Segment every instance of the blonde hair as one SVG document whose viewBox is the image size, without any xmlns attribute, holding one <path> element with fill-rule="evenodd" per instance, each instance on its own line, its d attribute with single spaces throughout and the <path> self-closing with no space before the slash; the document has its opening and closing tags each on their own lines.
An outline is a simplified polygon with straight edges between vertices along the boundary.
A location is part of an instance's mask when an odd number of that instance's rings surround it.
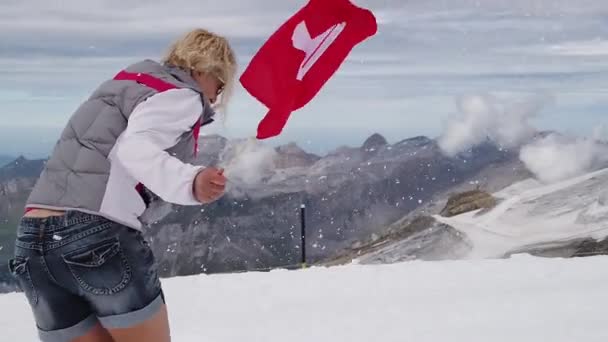
<svg viewBox="0 0 608 342">
<path fill-rule="evenodd" d="M 204 29 L 198 28 L 189 32 L 172 44 L 169 50 L 163 60 L 164 63 L 190 70 L 211 74 L 225 84 L 224 89 L 215 106 L 221 108 L 225 111 L 229 100 L 232 95 L 237 71 L 237 63 L 235 54 L 226 38 Z"/>
</svg>

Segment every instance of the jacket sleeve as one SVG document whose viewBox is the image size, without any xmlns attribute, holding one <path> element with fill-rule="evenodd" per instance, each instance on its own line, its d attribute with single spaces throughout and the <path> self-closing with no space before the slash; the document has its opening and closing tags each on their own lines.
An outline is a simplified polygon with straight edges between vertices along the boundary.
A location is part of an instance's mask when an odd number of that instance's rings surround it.
<svg viewBox="0 0 608 342">
<path fill-rule="evenodd" d="M 115 158 L 112 162 L 119 162 L 132 176 L 165 201 L 181 205 L 200 205 L 193 193 L 193 182 L 196 175 L 203 167 L 182 162 L 169 154 L 165 150 L 177 144 L 181 135 L 190 130 L 199 119 L 203 108 L 200 95 L 191 89 L 174 89 L 156 94 L 136 106 L 129 118 L 127 128 L 117 140 Z"/>
</svg>

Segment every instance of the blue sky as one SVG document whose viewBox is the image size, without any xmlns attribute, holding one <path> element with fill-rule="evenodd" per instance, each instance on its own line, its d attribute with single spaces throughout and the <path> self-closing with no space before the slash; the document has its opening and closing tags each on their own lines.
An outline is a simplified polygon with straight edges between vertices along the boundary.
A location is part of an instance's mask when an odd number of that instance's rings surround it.
<svg viewBox="0 0 608 342">
<path fill-rule="evenodd" d="M 416 135 L 440 136 L 448 117 L 458 114 L 458 97 L 487 93 L 514 99 L 531 94 L 550 95 L 552 99 L 533 120 L 539 129 L 555 129 L 581 135 L 590 134 L 595 126 L 608 122 L 605 118 L 608 96 L 608 3 L 602 0 L 535 0 L 432 0 L 418 1 L 396 0 L 354 0 L 356 4 L 369 8 L 376 14 L 379 24 L 379 34 L 356 48 L 336 75 L 307 107 L 293 114 L 283 134 L 267 143 L 278 144 L 294 140 L 310 151 L 322 153 L 342 145 L 360 145 L 366 137 L 375 132 L 383 134 L 392 142 Z M 79 1 L 5 0 L 0 3 L 0 154 L 23 154 L 34 157 L 47 154 L 69 116 L 92 89 L 126 65 L 142 58 L 158 59 L 172 40 L 193 27 L 206 27 L 229 37 L 238 53 L 241 70 L 246 66 L 253 53 L 280 24 L 306 2 L 299 0 L 227 0 L 219 1 L 97 0 Z M 232 137 L 251 137 L 266 110 L 239 88 L 232 104 L 226 127 L 212 126 L 207 133 L 217 132 Z"/>
</svg>

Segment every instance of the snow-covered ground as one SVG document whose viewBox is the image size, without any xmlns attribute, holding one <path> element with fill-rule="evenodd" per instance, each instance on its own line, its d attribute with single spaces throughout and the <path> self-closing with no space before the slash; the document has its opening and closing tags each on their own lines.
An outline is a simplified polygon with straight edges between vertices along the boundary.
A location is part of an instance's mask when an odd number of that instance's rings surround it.
<svg viewBox="0 0 608 342">
<path fill-rule="evenodd" d="M 488 211 L 476 211 L 450 218 L 434 217 L 464 233 L 474 249 L 461 260 L 429 262 L 419 261 L 402 262 L 389 265 L 356 265 L 291 271 L 279 270 L 273 272 L 194 276 L 163 280 L 168 299 L 174 342 L 212 341 L 309 342 L 326 341 L 331 342 L 382 341 L 449 342 L 608 341 L 608 331 L 604 310 L 608 305 L 608 256 L 566 259 L 516 255 L 507 259 L 491 259 L 524 245 L 586 237 L 605 238 L 608 234 L 608 168 L 547 186 L 531 179 L 517 183 L 495 194 L 500 200 L 498 206 Z M 37 341 L 33 320 L 25 299 L 21 294 L 0 295 L 0 341 Z"/>
<path fill-rule="evenodd" d="M 438 221 L 445 223 L 466 234 L 468 239 L 472 242 L 473 249 L 468 257 L 477 258 L 498 257 L 510 251 L 523 246 L 542 243 L 565 241 L 582 238 L 604 239 L 608 235 L 608 168 L 556 183 L 543 184 L 531 179 L 515 184 L 495 194 L 502 201 L 491 211 L 475 211 L 449 218 L 434 215 Z"/>
<path fill-rule="evenodd" d="M 608 257 L 565 259 L 547 259 L 518 255 L 509 259 L 426 262 L 418 261 L 384 265 L 358 265 L 290 271 L 185 277 L 163 280 L 169 304 L 174 341 L 181 342 L 244 342 L 324 342 L 390 341 L 401 342 L 476 342 L 537 342 L 608 341 L 608 333 L 605 314 L 608 303 L 608 271 Z M 33 321 L 24 297 L 20 294 L 0 295 L 0 341 L 37 341 Z"/>
</svg>

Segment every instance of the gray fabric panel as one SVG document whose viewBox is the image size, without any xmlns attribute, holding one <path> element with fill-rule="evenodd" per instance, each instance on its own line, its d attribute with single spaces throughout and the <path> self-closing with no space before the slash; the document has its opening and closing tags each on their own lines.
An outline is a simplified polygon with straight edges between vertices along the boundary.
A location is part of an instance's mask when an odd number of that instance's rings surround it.
<svg viewBox="0 0 608 342">
<path fill-rule="evenodd" d="M 93 213 L 100 209 L 109 175 L 110 163 L 107 158 L 117 139 L 127 126 L 128 119 L 135 106 L 156 93 L 155 89 L 130 81 L 121 81 L 109 80 L 104 82 L 79 106 L 70 119 L 57 142 L 53 151 L 36 185 L 31 193 L 27 203 L 70 208 L 81 208 Z M 179 88 L 190 88 L 200 93 L 199 88 L 188 72 L 175 68 L 171 68 L 150 60 L 145 60 L 127 67 L 126 71 L 146 73 L 173 84 Z M 194 137 L 191 132 L 187 132 L 182 137 L 178 144 L 167 151 L 181 160 L 190 161 L 193 156 Z M 206 119 L 212 117 L 214 113 L 206 99 L 201 95 L 204 105 L 204 110 L 200 117 Z"/>
</svg>

